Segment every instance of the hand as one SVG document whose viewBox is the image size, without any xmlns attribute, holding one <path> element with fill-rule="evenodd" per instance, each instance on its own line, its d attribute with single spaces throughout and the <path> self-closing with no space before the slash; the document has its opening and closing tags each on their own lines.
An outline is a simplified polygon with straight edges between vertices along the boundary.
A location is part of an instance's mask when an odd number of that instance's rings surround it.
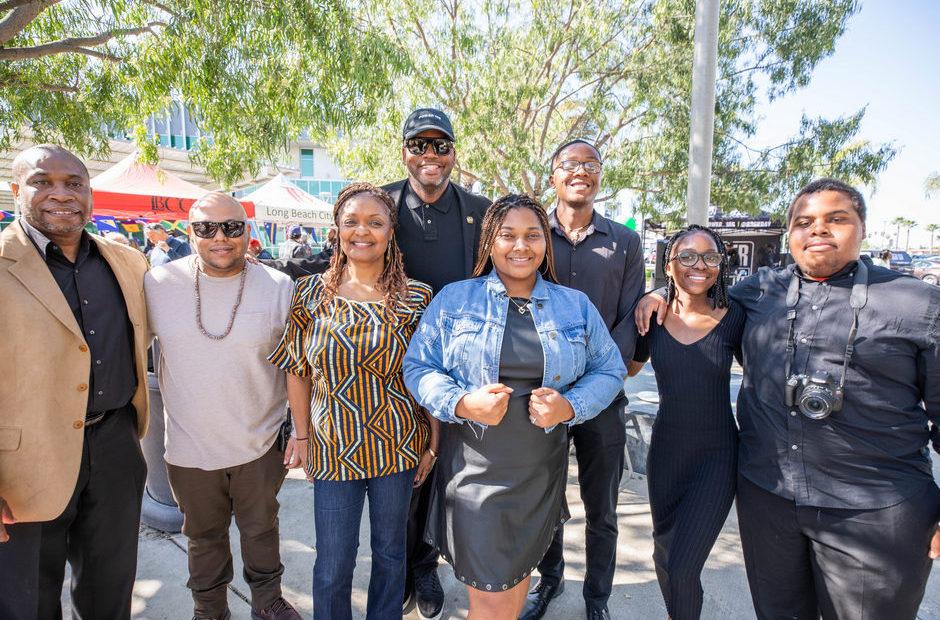
<svg viewBox="0 0 940 620">
<path fill-rule="evenodd" d="M 929 553 L 929 557 L 933 560 L 940 559 L 940 525 L 938 525 L 936 530 L 931 540 L 930 548 Z"/>
<path fill-rule="evenodd" d="M 630 360 L 627 365 L 628 373 L 628 377 L 632 377 L 638 374 L 642 370 L 645 365 L 645 362 L 639 362 L 634 360 Z"/>
<path fill-rule="evenodd" d="M 9 541 L 10 537 L 5 527 L 5 524 L 11 524 L 15 522 L 11 509 L 4 499 L 0 496 L 0 543 L 4 543 Z"/>
<path fill-rule="evenodd" d="M 260 264 L 260 262 L 258 258 L 254 255 L 249 252 L 247 253 L 246 253 L 244 259 L 245 257 L 246 262 L 256 265 Z"/>
<path fill-rule="evenodd" d="M 424 452 L 419 462 L 413 484 L 413 487 L 417 488 L 427 480 L 436 462 L 437 458 L 429 449 Z"/>
<path fill-rule="evenodd" d="M 560 423 L 573 419 L 575 414 L 570 402 L 554 389 L 545 387 L 540 387 L 531 392 L 528 409 L 531 423 L 543 429 L 552 427 Z"/>
<path fill-rule="evenodd" d="M 514 390 L 500 383 L 485 385 L 463 396 L 457 404 L 456 413 L 458 417 L 466 419 L 490 426 L 498 425 L 502 420 L 508 408 L 509 396 Z"/>
<path fill-rule="evenodd" d="M 306 472 L 308 460 L 308 454 L 307 450 L 308 446 L 309 438 L 301 440 L 299 440 L 293 436 L 289 438 L 284 454 L 284 465 L 286 469 L 302 468 Z"/>
<path fill-rule="evenodd" d="M 649 329 L 649 323 L 651 316 L 654 312 L 657 314 L 657 324 L 662 325 L 667 310 L 666 299 L 654 291 L 643 296 L 638 303 L 634 313 L 635 322 L 639 335 L 646 335 Z"/>
<path fill-rule="evenodd" d="M 161 241 L 157 242 L 156 246 L 165 252 L 169 252 L 170 248 L 169 244 L 165 241 Z"/>
</svg>

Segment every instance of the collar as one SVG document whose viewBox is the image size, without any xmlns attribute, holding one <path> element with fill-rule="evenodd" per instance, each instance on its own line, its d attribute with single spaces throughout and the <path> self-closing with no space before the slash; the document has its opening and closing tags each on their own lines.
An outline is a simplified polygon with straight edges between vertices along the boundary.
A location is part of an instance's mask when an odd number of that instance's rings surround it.
<svg viewBox="0 0 940 620">
<path fill-rule="evenodd" d="M 34 244 L 44 259 L 46 258 L 46 252 L 48 244 L 53 242 L 41 232 L 28 223 L 25 217 L 20 217 L 19 222 L 26 234 Z"/>
<path fill-rule="evenodd" d="M 834 274 L 824 278 L 816 278 L 803 274 L 799 267 L 794 264 L 793 269 L 800 279 L 807 282 L 828 282 L 837 281 L 849 277 L 853 277 L 856 267 L 858 261 L 850 261 L 848 264 Z"/>
<path fill-rule="evenodd" d="M 448 184 L 444 191 L 437 201 L 433 203 L 426 203 L 419 197 L 411 186 L 410 179 L 406 179 L 403 194 L 405 205 L 412 211 L 425 205 L 434 209 L 440 213 L 445 214 L 449 211 L 453 201 L 449 194 L 453 189 L 452 184 L 448 180 Z"/>
<path fill-rule="evenodd" d="M 485 278 L 485 282 L 488 289 L 492 294 L 499 296 L 507 296 L 506 289 L 494 267 Z M 530 299 L 546 300 L 549 295 L 548 285 L 542 277 L 540 273 L 536 271 L 536 282 L 532 292 L 530 295 Z"/>
<path fill-rule="evenodd" d="M 597 212 L 592 210 L 592 218 L 590 223 L 585 230 L 585 235 L 581 238 L 581 242 L 595 232 L 607 235 L 611 233 L 610 221 L 606 218 L 602 216 Z M 568 239 L 567 235 L 557 219 L 557 208 L 549 213 L 548 218 L 550 226 L 553 230 L 564 238 Z"/>
</svg>

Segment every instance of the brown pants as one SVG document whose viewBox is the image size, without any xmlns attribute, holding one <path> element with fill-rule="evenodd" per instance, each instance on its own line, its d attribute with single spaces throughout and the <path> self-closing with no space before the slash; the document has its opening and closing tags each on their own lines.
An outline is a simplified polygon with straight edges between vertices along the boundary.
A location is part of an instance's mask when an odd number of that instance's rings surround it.
<svg viewBox="0 0 940 620">
<path fill-rule="evenodd" d="M 190 577 L 187 583 L 193 594 L 195 617 L 222 618 L 227 608 L 226 589 L 233 577 L 233 566 L 229 538 L 229 528 L 233 512 L 239 530 L 245 582 L 250 586 L 253 609 L 260 611 L 271 605 L 281 594 L 281 577 L 283 570 L 279 555 L 278 502 L 276 497 L 286 474 L 283 464 L 283 453 L 274 446 L 264 456 L 246 464 L 213 471 L 167 465 L 169 480 L 175 497 L 184 516 L 183 532 L 188 538 L 188 560 Z"/>
</svg>

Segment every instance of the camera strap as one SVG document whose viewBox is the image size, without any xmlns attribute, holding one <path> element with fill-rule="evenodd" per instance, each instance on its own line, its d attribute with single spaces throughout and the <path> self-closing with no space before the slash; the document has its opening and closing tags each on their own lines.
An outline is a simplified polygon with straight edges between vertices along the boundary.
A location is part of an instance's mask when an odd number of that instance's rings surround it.
<svg viewBox="0 0 940 620">
<path fill-rule="evenodd" d="M 853 286 L 850 296 L 850 306 L 853 310 L 853 321 L 847 340 L 842 362 L 842 371 L 838 386 L 838 391 L 842 392 L 845 384 L 848 364 L 853 355 L 860 311 L 867 304 L 868 290 L 868 267 L 860 257 L 856 264 Z M 787 309 L 788 332 L 786 348 L 785 381 L 789 379 L 791 375 L 792 366 L 795 356 L 795 323 L 797 315 L 797 307 L 800 296 L 801 279 L 794 265 L 792 276 L 789 283 L 786 299 Z"/>
</svg>

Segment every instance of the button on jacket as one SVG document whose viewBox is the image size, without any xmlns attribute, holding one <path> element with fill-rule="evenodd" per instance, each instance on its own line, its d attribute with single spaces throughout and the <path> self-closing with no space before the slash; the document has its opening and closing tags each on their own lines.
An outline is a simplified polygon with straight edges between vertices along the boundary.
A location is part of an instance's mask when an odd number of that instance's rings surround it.
<svg viewBox="0 0 940 620">
<path fill-rule="evenodd" d="M 466 394 L 484 385 L 498 382 L 500 353 L 507 313 L 512 302 L 494 270 L 489 275 L 448 285 L 431 301 L 412 340 L 403 362 L 406 385 L 417 400 L 437 418 L 446 422 L 463 423 L 455 414 L 456 403 Z M 569 425 L 583 422 L 596 416 L 610 403 L 622 388 L 626 372 L 620 353 L 596 309 L 583 293 L 547 282 L 538 276 L 529 305 L 544 353 L 543 386 L 555 389 L 570 402 L 575 414 Z"/>
<path fill-rule="evenodd" d="M 764 268 L 730 290 L 731 296 L 746 309 L 747 318 L 742 342 L 745 373 L 737 404 L 740 433 L 739 469 L 741 474 L 764 489 L 802 505 L 827 508 L 875 509 L 892 506 L 919 492 L 931 481 L 928 420 L 940 424 L 940 289 L 879 266 L 868 263 L 869 285 L 866 306 L 861 309 L 854 354 L 848 368 L 843 409 L 817 422 L 784 405 L 786 346 L 788 329 L 786 295 L 795 266 L 779 270 Z M 796 347 L 792 372 L 809 375 L 823 369 L 838 383 L 853 314 L 849 304 L 856 263 L 822 282 L 802 277 L 794 337 Z"/>
</svg>

